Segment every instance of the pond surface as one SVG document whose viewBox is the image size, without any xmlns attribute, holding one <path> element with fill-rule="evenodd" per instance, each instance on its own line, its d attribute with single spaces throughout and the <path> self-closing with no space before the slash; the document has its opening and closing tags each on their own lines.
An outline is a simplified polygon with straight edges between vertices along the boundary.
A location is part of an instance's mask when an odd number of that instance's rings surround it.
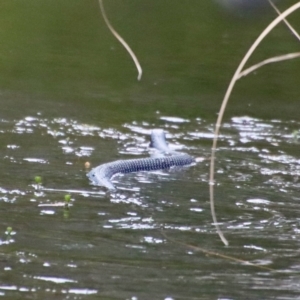
<svg viewBox="0 0 300 300">
<path fill-rule="evenodd" d="M 203 3 L 199 1 L 104 1 L 111 21 L 133 48 L 140 59 L 144 72 L 141 82 L 136 81 L 136 71 L 127 54 L 109 33 L 101 18 L 97 1 L 63 1 L 58 4 L 46 0 L 27 2 L 17 1 L 5 2 L 0 12 L 0 38 L 4 42 L 0 49 L 0 96 L 1 100 L 0 125 L 1 140 L 0 197 L 0 296 L 9 299 L 299 299 L 300 172 L 299 59 L 265 67 L 238 82 L 229 104 L 222 127 L 216 155 L 216 179 L 215 192 L 216 210 L 220 226 L 230 244 L 225 248 L 218 237 L 210 215 L 208 178 L 213 132 L 218 111 L 227 85 L 244 53 L 261 31 L 276 16 L 270 9 L 242 18 L 226 12 L 215 2 Z M 171 148 L 205 159 L 195 166 L 178 170 L 135 173 L 114 177 L 113 181 L 118 189 L 113 193 L 91 184 L 86 176 L 86 161 L 93 166 L 119 159 L 149 157 L 149 136 L 152 128 L 163 128 Z M 283 25 L 277 28 L 254 55 L 252 63 L 275 55 L 298 51 L 299 43 Z M 299 12 L 289 19 L 299 29 Z M 65 206 L 64 196 L 71 194 L 69 208 Z M 34 181 L 35 176 L 42 176 L 41 186 Z M 13 227 L 10 236 L 6 231 L 7 227 Z M 281 5 L 293 4 L 289 0 Z"/>
</svg>

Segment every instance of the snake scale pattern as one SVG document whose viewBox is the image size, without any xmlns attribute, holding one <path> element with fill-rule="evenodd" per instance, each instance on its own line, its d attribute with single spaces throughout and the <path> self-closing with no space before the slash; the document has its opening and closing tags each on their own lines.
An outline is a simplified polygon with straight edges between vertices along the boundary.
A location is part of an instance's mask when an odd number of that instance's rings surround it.
<svg viewBox="0 0 300 300">
<path fill-rule="evenodd" d="M 110 190 L 114 190 L 116 189 L 111 180 L 113 176 L 120 173 L 124 174 L 133 172 L 146 171 L 163 170 L 168 169 L 172 167 L 180 167 L 189 165 L 195 163 L 195 158 L 187 154 L 171 150 L 168 146 L 166 142 L 165 135 L 164 131 L 160 129 L 153 129 L 151 135 L 151 140 L 150 147 L 152 147 L 159 151 L 158 155 L 154 157 L 135 159 L 119 160 L 103 164 L 91 170 L 87 175 L 92 182 L 97 185 L 104 186 Z"/>
</svg>

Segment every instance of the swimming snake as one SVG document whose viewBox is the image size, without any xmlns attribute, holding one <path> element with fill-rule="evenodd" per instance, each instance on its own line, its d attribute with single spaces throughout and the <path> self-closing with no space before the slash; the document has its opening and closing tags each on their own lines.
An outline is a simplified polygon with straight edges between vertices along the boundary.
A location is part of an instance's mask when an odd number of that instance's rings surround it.
<svg viewBox="0 0 300 300">
<path fill-rule="evenodd" d="M 166 140 L 164 131 L 160 129 L 154 129 L 151 134 L 151 138 L 150 147 L 154 148 L 158 150 L 158 154 L 153 157 L 136 159 L 118 160 L 113 162 L 105 163 L 94 168 L 87 174 L 89 178 L 94 184 L 104 186 L 110 190 L 114 190 L 116 189 L 111 180 L 112 177 L 117 174 L 120 173 L 124 174 L 133 172 L 146 171 L 163 170 L 168 169 L 172 167 L 176 167 L 186 166 L 195 163 L 195 158 L 187 154 L 175 151 L 169 148 Z"/>
</svg>

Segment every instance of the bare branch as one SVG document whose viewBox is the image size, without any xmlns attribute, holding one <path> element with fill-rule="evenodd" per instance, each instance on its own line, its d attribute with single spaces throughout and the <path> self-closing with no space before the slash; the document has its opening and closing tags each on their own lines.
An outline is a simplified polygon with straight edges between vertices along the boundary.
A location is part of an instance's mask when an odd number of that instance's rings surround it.
<svg viewBox="0 0 300 300">
<path fill-rule="evenodd" d="M 300 42 L 300 37 L 298 33 L 297 32 L 288 21 L 284 18 L 283 21 L 295 36 Z M 278 14 L 279 16 L 281 13 L 277 7 L 275 5 L 272 0 L 268 0 L 270 4 L 273 8 Z"/>
<path fill-rule="evenodd" d="M 260 62 L 250 67 L 239 73 L 237 80 L 244 76 L 246 76 L 252 72 L 265 65 L 268 64 L 282 61 L 287 60 L 293 59 L 297 57 L 300 57 L 300 52 L 295 52 L 297 53 L 291 53 L 283 55 L 270 58 Z"/>
<path fill-rule="evenodd" d="M 115 37 L 123 46 L 127 51 L 131 57 L 136 67 L 138 72 L 138 76 L 137 79 L 140 80 L 141 80 L 142 74 L 142 69 L 138 60 L 136 56 L 130 47 L 126 42 L 116 31 L 110 23 L 105 12 L 104 6 L 102 0 L 99 0 L 99 2 L 101 13 L 105 22 L 107 26 L 111 32 Z"/>
<path fill-rule="evenodd" d="M 220 128 L 224 114 L 228 101 L 233 89 L 236 82 L 239 78 L 241 72 L 246 63 L 252 54 L 261 42 L 272 30 L 276 26 L 288 16 L 296 10 L 300 8 L 300 1 L 295 4 L 287 9 L 268 25 L 264 31 L 262 32 L 249 49 L 239 65 L 232 78 L 228 87 L 221 106 L 215 128 L 212 149 L 211 161 L 210 166 L 209 188 L 210 194 L 210 200 L 211 212 L 213 220 L 216 226 L 217 231 L 221 239 L 225 245 L 228 245 L 228 242 L 219 228 L 215 212 L 214 205 L 214 190 L 213 188 L 215 183 L 214 180 L 215 156 L 215 153 L 217 145 L 217 141 L 219 134 Z"/>
</svg>

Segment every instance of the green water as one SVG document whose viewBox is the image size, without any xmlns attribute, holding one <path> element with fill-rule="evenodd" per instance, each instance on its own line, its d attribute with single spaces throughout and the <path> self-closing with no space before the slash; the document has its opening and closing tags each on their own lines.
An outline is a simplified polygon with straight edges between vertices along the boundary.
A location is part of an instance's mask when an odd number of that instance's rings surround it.
<svg viewBox="0 0 300 300">
<path fill-rule="evenodd" d="M 137 72 L 128 54 L 110 33 L 101 17 L 98 1 L 30 1 L 10 0 L 0 4 L 0 100 L 1 165 L 0 204 L 0 296 L 6 299 L 276 299 L 297 299 L 299 295 L 299 199 L 300 153 L 296 130 L 300 129 L 299 110 L 299 59 L 266 66 L 237 83 L 225 115 L 216 163 L 216 208 L 221 227 L 231 244 L 225 248 L 217 237 L 210 215 L 208 187 L 209 160 L 181 171 L 130 174 L 113 178 L 118 190 L 115 194 L 106 193 L 105 189 L 91 185 L 87 178 L 84 163 L 88 160 L 92 166 L 117 159 L 148 156 L 148 138 L 152 128 L 163 128 L 172 147 L 195 156 L 210 157 L 214 124 L 226 88 L 238 64 L 251 44 L 275 16 L 273 10 L 257 11 L 245 18 L 224 11 L 215 1 L 155 1 L 104 1 L 109 20 L 135 51 L 143 68 L 142 81 L 137 81 Z M 299 43 L 284 25 L 279 25 L 251 58 L 249 65 L 272 56 L 299 51 Z M 267 270 L 197 251 L 188 244 L 231 256 L 273 269 Z M 288 19 L 295 28 L 299 28 L 299 11 Z M 34 181 L 36 175 L 42 176 L 42 189 L 37 190 Z M 64 208 L 64 196 L 71 193 L 70 209 Z M 282 11 L 296 1 L 282 1 L 278 5 Z M 14 229 L 10 239 L 5 232 L 8 225 Z"/>
</svg>

